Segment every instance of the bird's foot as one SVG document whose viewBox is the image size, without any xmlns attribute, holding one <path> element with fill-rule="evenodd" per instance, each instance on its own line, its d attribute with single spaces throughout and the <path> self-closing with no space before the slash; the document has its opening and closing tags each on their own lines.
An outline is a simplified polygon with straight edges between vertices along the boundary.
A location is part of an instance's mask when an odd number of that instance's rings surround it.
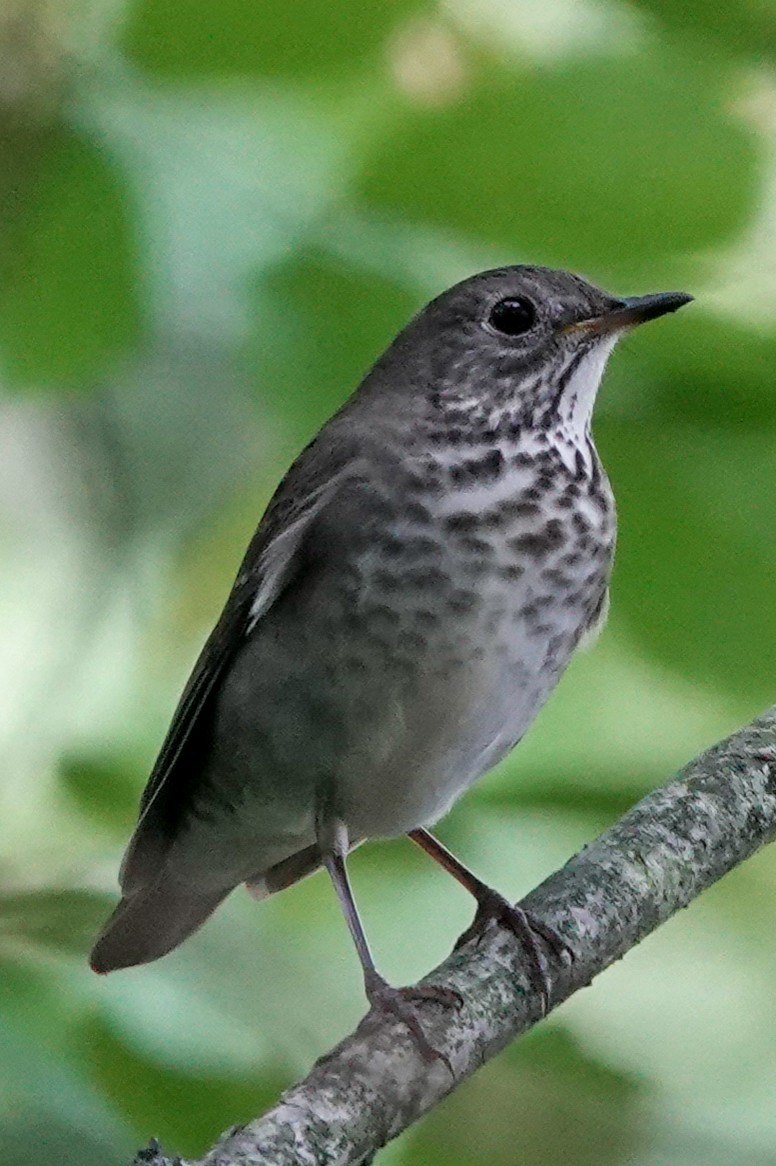
<svg viewBox="0 0 776 1166">
<path fill-rule="evenodd" d="M 496 891 L 489 888 L 478 898 L 478 906 L 473 922 L 459 938 L 455 945 L 455 951 L 472 939 L 480 940 L 488 923 L 492 920 L 512 931 L 528 954 L 530 966 L 529 975 L 540 995 L 542 1015 L 546 1015 L 549 1008 L 551 986 L 544 955 L 537 938 L 542 939 L 561 962 L 570 963 L 575 958 L 573 950 L 558 932 L 529 912 L 511 903 Z"/>
<path fill-rule="evenodd" d="M 461 1008 L 463 1004 L 463 997 L 455 990 L 439 985 L 417 985 L 406 987 L 394 987 L 386 982 L 376 971 L 365 974 L 366 992 L 372 1011 L 390 1015 L 400 1020 L 409 1031 L 422 1058 L 428 1063 L 442 1060 L 452 1077 L 456 1076 L 447 1056 L 431 1044 L 420 1022 L 417 1009 L 418 1002 L 427 1001 L 448 1007 Z"/>
</svg>

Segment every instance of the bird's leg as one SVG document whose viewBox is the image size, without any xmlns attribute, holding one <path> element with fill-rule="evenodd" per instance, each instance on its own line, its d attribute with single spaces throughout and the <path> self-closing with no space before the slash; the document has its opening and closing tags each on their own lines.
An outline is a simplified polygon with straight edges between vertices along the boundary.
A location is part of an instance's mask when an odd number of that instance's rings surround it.
<svg viewBox="0 0 776 1166">
<path fill-rule="evenodd" d="M 392 987 L 377 971 L 357 908 L 348 876 L 345 857 L 348 851 L 347 830 L 343 823 L 337 822 L 326 831 L 330 845 L 326 847 L 322 846 L 323 862 L 330 876 L 362 967 L 366 995 L 373 1010 L 389 1013 L 401 1020 L 410 1032 L 421 1055 L 426 1061 L 443 1060 L 452 1074 L 452 1069 L 446 1056 L 431 1045 L 417 1017 L 414 1002 L 420 999 L 428 999 L 447 1005 L 452 1003 L 459 1007 L 462 1002 L 460 995 L 449 989 L 427 985 L 399 988 Z"/>
<path fill-rule="evenodd" d="M 410 832 L 408 836 L 463 886 L 477 900 L 477 911 L 471 926 L 457 939 L 456 950 L 470 939 L 480 936 L 488 921 L 492 919 L 513 931 L 527 951 L 531 966 L 531 975 L 541 994 L 543 1013 L 548 1009 L 551 986 L 537 936 L 541 937 L 560 959 L 573 958 L 573 951 L 556 931 L 519 906 L 510 904 L 504 896 L 483 882 L 457 859 L 447 848 L 426 829 L 419 828 Z"/>
</svg>

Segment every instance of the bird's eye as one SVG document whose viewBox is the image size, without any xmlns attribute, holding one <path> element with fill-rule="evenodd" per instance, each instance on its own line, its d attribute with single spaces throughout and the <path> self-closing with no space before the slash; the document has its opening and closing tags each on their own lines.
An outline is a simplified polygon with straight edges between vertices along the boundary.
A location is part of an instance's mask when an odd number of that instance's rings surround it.
<svg viewBox="0 0 776 1166">
<path fill-rule="evenodd" d="M 524 297 L 515 297 L 501 300 L 495 304 L 490 313 L 488 321 L 492 328 L 505 335 L 512 336 L 520 335 L 530 330 L 536 319 L 536 310 L 534 304 L 528 299 Z"/>
</svg>

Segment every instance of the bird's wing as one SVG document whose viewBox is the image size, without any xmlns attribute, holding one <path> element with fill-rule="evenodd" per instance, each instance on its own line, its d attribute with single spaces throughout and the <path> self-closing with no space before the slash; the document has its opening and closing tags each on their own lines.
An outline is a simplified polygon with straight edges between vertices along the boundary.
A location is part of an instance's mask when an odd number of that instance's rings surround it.
<svg viewBox="0 0 776 1166">
<path fill-rule="evenodd" d="M 364 461 L 340 449 L 337 459 L 327 458 L 335 467 L 322 481 L 317 469 L 321 460 L 310 445 L 281 483 L 251 542 L 221 616 L 203 648 L 183 692 L 141 800 L 139 820 L 121 865 L 120 882 L 127 895 L 157 870 L 169 837 L 167 796 L 180 793 L 178 777 L 185 780 L 193 768 L 183 760 L 187 745 L 192 744 L 209 697 L 214 693 L 235 651 L 292 582 L 302 563 L 305 538 L 315 520 L 347 481 L 364 482 Z"/>
</svg>

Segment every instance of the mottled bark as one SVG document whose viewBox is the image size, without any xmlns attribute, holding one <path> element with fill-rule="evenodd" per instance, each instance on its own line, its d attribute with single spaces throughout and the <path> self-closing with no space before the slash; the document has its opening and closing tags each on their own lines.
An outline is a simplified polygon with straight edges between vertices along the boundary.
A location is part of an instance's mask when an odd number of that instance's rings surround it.
<svg viewBox="0 0 776 1166">
<path fill-rule="evenodd" d="M 553 1008 L 615 961 L 682 906 L 776 835 L 776 706 L 753 723 L 701 755 L 665 785 L 642 800 L 619 821 L 529 895 L 522 905 L 559 932 L 577 954 L 571 966 L 549 953 Z M 455 989 L 465 1001 L 459 1010 L 425 1002 L 419 1005 L 428 1037 L 449 1061 L 453 1075 L 442 1061 L 425 1064 L 400 1024 L 369 1014 L 353 1034 L 320 1060 L 305 1079 L 287 1091 L 274 1109 L 245 1126 L 229 1131 L 196 1166 L 365 1166 L 378 1149 L 412 1123 L 509 1042 L 540 1019 L 538 996 L 528 980 L 519 944 L 512 935 L 492 924 L 479 944 L 473 942 L 453 954 L 422 981 Z M 167 1158 L 155 1143 L 135 1159 L 146 1166 L 170 1166 L 180 1160 Z"/>
</svg>

